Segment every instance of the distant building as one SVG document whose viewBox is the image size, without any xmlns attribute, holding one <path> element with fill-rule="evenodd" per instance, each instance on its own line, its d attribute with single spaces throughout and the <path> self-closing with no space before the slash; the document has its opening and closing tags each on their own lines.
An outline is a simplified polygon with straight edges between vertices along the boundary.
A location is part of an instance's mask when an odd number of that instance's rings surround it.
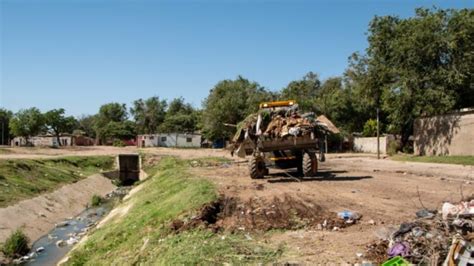
<svg viewBox="0 0 474 266">
<path fill-rule="evenodd" d="M 153 134 L 137 135 L 137 146 L 140 147 L 190 147 L 197 148 L 201 147 L 201 134 L 169 133 L 156 133 L 158 134 Z"/>
<path fill-rule="evenodd" d="M 11 144 L 12 147 L 32 146 L 45 147 L 56 147 L 60 146 L 58 142 L 57 137 L 52 135 L 39 135 L 37 136 L 31 137 L 27 140 L 23 137 L 16 137 L 12 139 Z M 62 146 L 90 146 L 94 144 L 94 140 L 90 138 L 83 136 L 76 136 L 69 134 L 61 134 L 59 140 Z"/>
</svg>

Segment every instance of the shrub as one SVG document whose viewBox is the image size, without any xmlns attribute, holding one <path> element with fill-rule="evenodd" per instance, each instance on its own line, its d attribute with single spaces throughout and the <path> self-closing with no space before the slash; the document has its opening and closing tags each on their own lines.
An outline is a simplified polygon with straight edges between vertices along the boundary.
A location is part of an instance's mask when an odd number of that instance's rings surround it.
<svg viewBox="0 0 474 266">
<path fill-rule="evenodd" d="M 124 141 L 120 140 L 114 140 L 113 142 L 113 146 L 118 147 L 124 147 L 126 146 Z"/>
<path fill-rule="evenodd" d="M 366 137 L 372 137 L 376 136 L 377 132 L 377 121 L 373 119 L 368 119 L 370 120 L 367 120 L 363 127 L 363 136 Z"/>
<path fill-rule="evenodd" d="M 93 195 L 91 201 L 91 206 L 96 207 L 100 205 L 104 200 L 101 196 L 97 195 Z"/>
<path fill-rule="evenodd" d="M 399 148 L 399 145 L 397 141 L 393 141 L 389 142 L 387 150 L 387 154 L 391 156 L 395 155 L 397 152 Z"/>
<path fill-rule="evenodd" d="M 22 256 L 27 254 L 30 250 L 28 246 L 29 240 L 27 236 L 25 235 L 21 229 L 18 229 L 12 233 L 6 240 L 3 246 L 2 247 L 2 252 L 7 256 L 11 258 L 14 258 Z"/>
</svg>

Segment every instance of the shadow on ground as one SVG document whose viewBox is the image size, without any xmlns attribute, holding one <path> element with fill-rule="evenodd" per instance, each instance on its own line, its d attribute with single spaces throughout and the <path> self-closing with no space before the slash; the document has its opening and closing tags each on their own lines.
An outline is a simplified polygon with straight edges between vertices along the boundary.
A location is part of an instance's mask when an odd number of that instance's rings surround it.
<svg viewBox="0 0 474 266">
<path fill-rule="evenodd" d="M 290 182 L 302 182 L 315 181 L 313 182 L 320 181 L 354 181 L 373 178 L 373 176 L 354 176 L 340 175 L 348 172 L 343 170 L 341 171 L 322 170 L 318 172 L 317 176 L 313 177 L 304 177 L 296 171 L 287 171 L 272 173 L 265 177 L 269 183 Z"/>
</svg>

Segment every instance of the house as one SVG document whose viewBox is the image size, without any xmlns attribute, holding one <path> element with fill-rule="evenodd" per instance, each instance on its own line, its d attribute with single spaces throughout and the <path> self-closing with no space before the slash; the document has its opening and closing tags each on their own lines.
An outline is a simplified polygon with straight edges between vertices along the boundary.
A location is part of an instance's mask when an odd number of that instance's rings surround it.
<svg viewBox="0 0 474 266">
<path fill-rule="evenodd" d="M 56 147 L 60 146 L 56 136 L 48 134 L 42 135 L 35 136 L 28 138 L 28 143 L 25 137 L 15 137 L 11 142 L 12 147 L 30 146 L 47 147 Z M 59 140 L 62 146 L 90 146 L 94 144 L 93 139 L 83 136 L 76 136 L 69 134 L 61 134 Z"/>
<path fill-rule="evenodd" d="M 140 147 L 190 147 L 197 148 L 201 147 L 201 134 L 171 133 L 156 133 L 158 134 L 153 134 L 137 135 L 137 146 Z"/>
</svg>

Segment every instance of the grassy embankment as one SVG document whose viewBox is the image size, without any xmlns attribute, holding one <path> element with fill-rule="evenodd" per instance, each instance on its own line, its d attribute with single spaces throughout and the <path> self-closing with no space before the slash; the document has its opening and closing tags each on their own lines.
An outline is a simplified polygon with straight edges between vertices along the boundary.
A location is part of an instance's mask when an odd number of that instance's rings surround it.
<svg viewBox="0 0 474 266">
<path fill-rule="evenodd" d="M 104 226 L 93 231 L 85 242 L 78 245 L 71 253 L 67 264 L 74 265 L 97 265 L 101 264 L 130 265 L 140 264 L 155 265 L 208 264 L 263 262 L 275 261 L 280 254 L 280 250 L 273 250 L 253 239 L 247 239 L 244 234 L 214 233 L 207 229 L 197 228 L 178 233 L 172 231 L 169 225 L 173 220 L 196 212 L 203 204 L 216 200 L 218 196 L 214 185 L 209 181 L 202 178 L 192 178 L 187 170 L 191 162 L 169 157 L 161 159 L 157 166 L 148 166 L 146 170 L 150 177 L 141 184 L 142 188 L 120 204 L 115 211 L 122 214 L 113 218 Z M 212 162 L 208 159 L 198 163 L 207 164 Z"/>
<path fill-rule="evenodd" d="M 0 207 L 5 207 L 13 204 L 21 200 L 33 197 L 43 193 L 52 191 L 64 184 L 69 183 L 73 183 L 90 175 L 105 170 L 110 170 L 113 166 L 114 162 L 114 158 L 110 156 L 97 156 L 93 157 L 67 157 L 52 159 L 22 159 L 0 160 Z"/>
<path fill-rule="evenodd" d="M 474 156 L 418 156 L 400 155 L 396 155 L 390 158 L 394 159 L 392 160 L 403 161 L 417 162 L 434 163 L 454 164 L 467 165 L 474 165 Z"/>
</svg>

